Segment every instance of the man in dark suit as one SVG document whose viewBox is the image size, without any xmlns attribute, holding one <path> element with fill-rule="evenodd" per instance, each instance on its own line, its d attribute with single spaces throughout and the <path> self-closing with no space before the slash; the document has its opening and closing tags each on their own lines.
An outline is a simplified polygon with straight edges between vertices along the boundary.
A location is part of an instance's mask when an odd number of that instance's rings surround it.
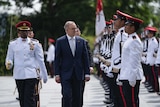
<svg viewBox="0 0 160 107">
<path fill-rule="evenodd" d="M 67 21 L 64 26 L 64 28 L 66 33 L 67 34 L 57 39 L 56 43 L 55 52 L 55 80 L 57 83 L 61 83 L 62 89 L 62 107 L 80 107 L 81 105 L 82 86 L 82 82 L 85 78 L 85 81 L 89 81 L 90 79 L 89 61 L 87 48 L 86 47 L 86 43 L 84 39 L 78 36 L 75 36 L 75 34 L 77 27 L 74 21 Z"/>
<path fill-rule="evenodd" d="M 89 57 L 89 63 L 90 69 L 90 73 L 93 73 L 94 70 L 93 67 L 92 54 L 87 40 L 84 41 L 86 41 L 86 45 Z M 85 80 L 83 80 L 82 85 L 82 95 L 81 98 L 82 96 L 81 102 L 82 100 L 81 107 L 83 107 L 83 97 L 85 86 Z M 76 30 L 75 36 L 81 36 L 81 32 L 79 28 L 79 26 Z M 78 25 L 77 24 L 77 26 L 78 26 Z"/>
</svg>

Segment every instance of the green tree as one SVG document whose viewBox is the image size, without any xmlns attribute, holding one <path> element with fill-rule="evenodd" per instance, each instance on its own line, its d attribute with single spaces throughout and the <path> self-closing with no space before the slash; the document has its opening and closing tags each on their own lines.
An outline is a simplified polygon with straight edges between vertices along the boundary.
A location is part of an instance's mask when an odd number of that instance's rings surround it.
<svg viewBox="0 0 160 107">
<path fill-rule="evenodd" d="M 16 23 L 21 20 L 29 20 L 32 24 L 33 29 L 34 27 L 35 37 L 35 38 L 39 39 L 44 46 L 45 42 L 46 38 L 47 38 L 51 37 L 55 39 L 60 36 L 61 36 L 65 33 L 63 27 L 64 23 L 68 20 L 73 20 L 79 25 L 83 35 L 83 37 L 87 36 L 87 39 L 91 39 L 93 43 L 94 39 L 89 38 L 90 36 L 95 37 L 95 16 L 96 6 L 97 0 L 82 0 L 78 1 L 74 0 L 39 0 L 39 4 L 40 2 L 42 4 L 41 11 L 26 15 L 22 15 L 22 10 L 24 7 L 28 7 L 33 8 L 33 4 L 34 0 L 16 0 L 15 2 L 18 10 L 18 14 L 8 15 L 7 21 L 6 24 L 6 32 L 5 36 L 1 37 L 0 38 L 0 55 L 1 53 L 0 60 L 0 65 L 3 66 L 3 67 L 0 68 L 0 75 L 4 75 L 5 68 L 4 68 L 4 62 L 6 54 L 7 46 L 6 44 L 8 44 L 10 36 L 11 25 L 12 27 L 12 38 L 14 38 L 17 36 L 15 26 Z M 143 28 L 151 23 L 156 27 L 159 28 L 160 24 L 159 16 L 160 14 L 160 9 L 156 11 L 155 10 L 154 6 L 148 4 L 154 1 L 160 4 L 160 0 L 102 0 L 103 2 L 103 9 L 105 16 L 106 20 L 110 20 L 116 12 L 116 10 L 119 10 L 141 19 L 144 20 Z M 8 5 L 8 10 L 11 5 L 12 4 L 8 1 L 4 2 L 5 1 L 0 1 L 0 6 L 6 8 Z M 11 21 L 11 17 L 12 16 L 12 24 Z"/>
</svg>

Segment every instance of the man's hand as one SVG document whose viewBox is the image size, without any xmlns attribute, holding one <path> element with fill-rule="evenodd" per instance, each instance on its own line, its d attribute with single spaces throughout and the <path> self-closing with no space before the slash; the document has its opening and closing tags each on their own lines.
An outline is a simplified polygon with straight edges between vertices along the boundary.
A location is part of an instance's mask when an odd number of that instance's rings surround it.
<svg viewBox="0 0 160 107">
<path fill-rule="evenodd" d="M 6 69 L 9 70 L 13 67 L 12 66 L 11 62 L 7 61 L 6 64 Z"/>
<path fill-rule="evenodd" d="M 93 67 L 90 67 L 90 73 L 93 73 L 94 71 Z"/>
<path fill-rule="evenodd" d="M 61 83 L 61 80 L 59 75 L 57 75 L 55 76 L 55 80 L 57 83 Z"/>
<path fill-rule="evenodd" d="M 85 80 L 86 82 L 90 80 L 90 77 L 85 77 Z"/>
</svg>

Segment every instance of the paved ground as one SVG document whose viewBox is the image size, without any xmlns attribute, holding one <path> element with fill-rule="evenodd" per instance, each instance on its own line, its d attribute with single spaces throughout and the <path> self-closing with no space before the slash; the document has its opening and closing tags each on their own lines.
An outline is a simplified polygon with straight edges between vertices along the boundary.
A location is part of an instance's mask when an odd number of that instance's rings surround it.
<svg viewBox="0 0 160 107">
<path fill-rule="evenodd" d="M 101 85 L 100 86 L 100 81 L 92 75 L 91 76 L 91 81 L 87 82 L 86 84 L 84 96 L 84 107 L 105 107 L 107 106 L 103 103 L 104 97 L 104 91 Z M 41 94 L 40 98 L 41 102 L 41 107 L 61 107 L 61 88 L 60 84 L 55 83 L 54 79 L 52 79 L 50 78 L 48 82 L 45 84 L 43 84 L 43 88 L 41 90 Z M 15 99 L 18 95 L 17 91 L 13 94 L 15 90 L 15 82 L 13 78 L 11 77 L 7 77 L 1 76 L 0 79 L 0 85 L 1 83 L 0 90 L 0 107 L 19 107 L 19 104 L 17 100 Z M 149 93 L 147 92 L 142 83 L 140 90 L 140 107 L 160 107 L 160 96 L 156 95 L 156 93 Z"/>
</svg>

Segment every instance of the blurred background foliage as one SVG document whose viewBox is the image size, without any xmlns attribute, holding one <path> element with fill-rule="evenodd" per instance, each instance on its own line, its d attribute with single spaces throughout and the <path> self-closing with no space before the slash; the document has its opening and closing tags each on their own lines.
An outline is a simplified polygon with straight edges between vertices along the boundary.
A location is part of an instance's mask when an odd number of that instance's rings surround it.
<svg viewBox="0 0 160 107">
<path fill-rule="evenodd" d="M 29 20 L 32 24 L 33 30 L 34 28 L 35 38 L 38 39 L 42 44 L 45 51 L 47 48 L 47 38 L 52 38 L 56 40 L 59 37 L 65 34 L 63 27 L 65 22 L 68 20 L 72 20 L 74 21 L 79 25 L 82 32 L 82 37 L 83 37 L 89 41 L 91 49 L 95 48 L 94 47 L 95 33 L 95 28 L 96 6 L 97 0 L 82 0 L 78 1 L 74 0 L 36 0 L 36 3 L 42 4 L 41 5 L 40 11 L 35 10 L 33 7 L 35 4 L 34 0 L 14 0 L 16 1 L 8 0 L 4 0 L 0 1 L 0 7 L 2 7 L 2 10 L 8 10 L 5 12 L 1 11 L 0 16 L 0 75 L 11 75 L 11 71 L 6 71 L 4 64 L 8 46 L 9 41 L 17 37 L 15 26 L 16 23 L 22 20 Z M 103 4 L 103 9 L 105 16 L 106 21 L 112 19 L 113 14 L 115 14 L 117 9 L 124 12 L 141 19 L 144 20 L 144 24 L 142 26 L 142 31 L 145 26 L 152 25 L 160 29 L 160 8 L 156 6 L 158 5 L 159 7 L 160 1 L 160 0 L 102 0 Z M 26 10 L 23 8 L 33 8 L 34 12 L 27 14 L 23 14 Z M 10 7 L 14 4 L 11 2 L 14 2 L 15 7 L 16 5 L 16 10 L 12 13 L 10 13 L 6 12 L 12 8 Z M 149 5 L 152 4 L 154 5 Z"/>
</svg>

